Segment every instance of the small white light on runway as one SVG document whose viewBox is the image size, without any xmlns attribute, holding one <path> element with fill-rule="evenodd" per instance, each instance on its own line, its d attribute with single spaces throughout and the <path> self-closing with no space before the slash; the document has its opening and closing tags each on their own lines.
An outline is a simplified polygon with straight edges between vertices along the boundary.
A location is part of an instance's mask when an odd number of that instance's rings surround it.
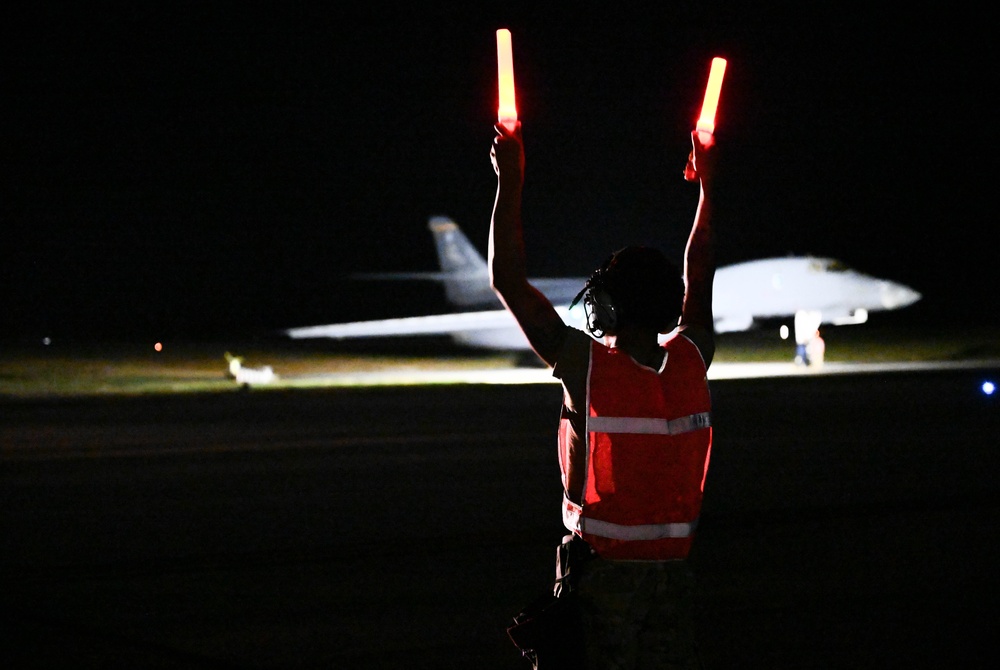
<svg viewBox="0 0 1000 670">
<path fill-rule="evenodd" d="M 985 395 L 990 396 L 994 394 L 996 390 L 995 384 L 991 381 L 984 381 L 981 387 L 982 391 Z"/>
</svg>

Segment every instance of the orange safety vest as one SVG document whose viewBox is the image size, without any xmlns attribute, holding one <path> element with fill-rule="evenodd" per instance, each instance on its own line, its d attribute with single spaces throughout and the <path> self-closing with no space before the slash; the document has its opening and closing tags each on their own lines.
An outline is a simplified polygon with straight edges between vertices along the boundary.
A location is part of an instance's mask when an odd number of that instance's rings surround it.
<svg viewBox="0 0 1000 670">
<path fill-rule="evenodd" d="M 564 526 L 588 542 L 600 556 L 611 559 L 634 560 L 667 560 L 687 557 L 700 511 L 712 440 L 710 415 L 711 403 L 704 362 L 697 347 L 683 335 L 676 334 L 663 345 L 667 352 L 664 366 L 658 371 L 642 366 L 625 353 L 595 342 L 591 345 L 587 391 L 587 438 L 586 471 L 582 506 L 564 497 L 563 514 Z M 560 429 L 560 453 L 568 454 L 571 431 L 565 424 Z M 568 458 L 562 458 L 563 478 L 567 482 Z"/>
</svg>

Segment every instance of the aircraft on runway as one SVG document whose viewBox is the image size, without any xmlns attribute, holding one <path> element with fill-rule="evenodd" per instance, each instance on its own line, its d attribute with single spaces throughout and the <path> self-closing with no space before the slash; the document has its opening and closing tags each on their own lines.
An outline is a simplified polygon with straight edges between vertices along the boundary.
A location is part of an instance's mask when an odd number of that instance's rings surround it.
<svg viewBox="0 0 1000 670">
<path fill-rule="evenodd" d="M 918 301 L 922 295 L 905 285 L 859 273 L 832 259 L 806 256 L 753 260 L 716 269 L 713 303 L 716 333 L 750 330 L 758 320 L 793 316 L 801 311 L 819 315 L 820 323 L 837 325 L 865 323 L 870 312 L 899 309 Z M 457 343 L 471 347 L 498 350 L 529 350 L 528 342 L 512 317 L 502 306 L 489 285 L 487 262 L 454 221 L 446 217 L 432 217 L 428 224 L 434 238 L 441 271 L 433 273 L 386 273 L 363 275 L 370 279 L 428 279 L 442 282 L 449 302 L 460 311 L 452 313 L 291 328 L 284 332 L 293 339 L 329 338 L 338 339 L 428 335 L 450 335 Z M 585 317 L 581 304 L 570 310 L 569 306 L 588 278 L 534 278 L 529 281 L 551 301 L 566 323 L 584 329 Z"/>
</svg>

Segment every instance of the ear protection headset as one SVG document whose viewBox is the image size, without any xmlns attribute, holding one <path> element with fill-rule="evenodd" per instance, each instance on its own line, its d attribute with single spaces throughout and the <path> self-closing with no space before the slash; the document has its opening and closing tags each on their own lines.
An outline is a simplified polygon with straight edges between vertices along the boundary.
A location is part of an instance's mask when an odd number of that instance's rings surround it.
<svg viewBox="0 0 1000 670">
<path fill-rule="evenodd" d="M 613 254 L 588 280 L 584 287 L 572 302 L 571 309 L 582 297 L 587 321 L 587 327 L 593 336 L 599 338 L 609 333 L 614 333 L 620 321 L 620 312 L 606 286 L 606 271 L 614 258 Z"/>
<path fill-rule="evenodd" d="M 588 329 L 596 337 L 602 337 L 609 333 L 614 333 L 617 328 L 619 320 L 619 313 L 609 293 L 602 287 L 590 287 L 584 297 L 584 304 Z"/>
</svg>

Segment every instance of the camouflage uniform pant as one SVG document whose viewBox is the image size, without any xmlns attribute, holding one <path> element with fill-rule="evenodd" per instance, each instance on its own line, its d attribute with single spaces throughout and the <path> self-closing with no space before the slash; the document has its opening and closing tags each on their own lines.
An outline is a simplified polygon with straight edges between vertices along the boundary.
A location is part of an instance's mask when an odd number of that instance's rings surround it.
<svg viewBox="0 0 1000 670">
<path fill-rule="evenodd" d="M 598 670 L 648 669 L 701 669 L 694 637 L 692 606 L 694 583 L 693 574 L 685 561 L 650 562 L 612 561 L 595 558 L 581 566 L 576 592 L 580 603 L 588 668 Z"/>
</svg>

